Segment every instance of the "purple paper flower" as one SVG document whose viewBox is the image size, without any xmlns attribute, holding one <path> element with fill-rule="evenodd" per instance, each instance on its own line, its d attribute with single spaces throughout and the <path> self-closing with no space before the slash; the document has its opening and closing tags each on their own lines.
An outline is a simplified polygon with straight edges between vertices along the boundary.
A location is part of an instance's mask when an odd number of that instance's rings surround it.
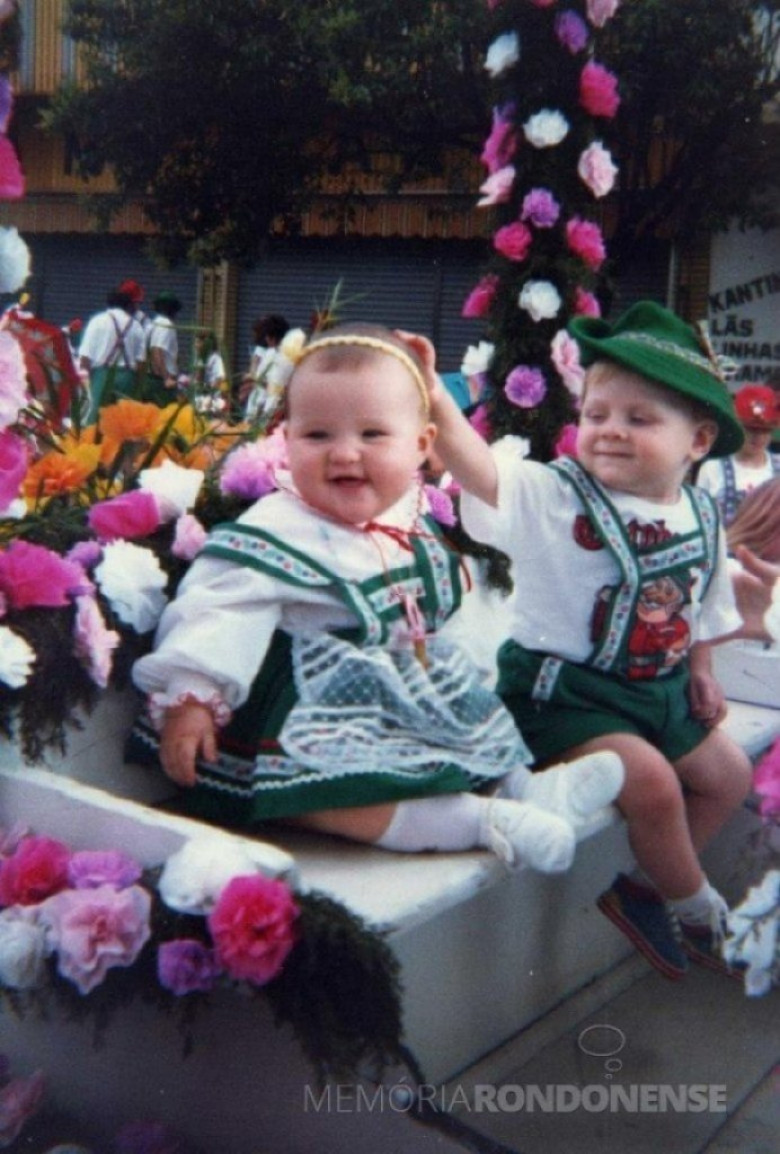
<svg viewBox="0 0 780 1154">
<path fill-rule="evenodd" d="M 448 492 L 434 485 L 426 484 L 424 488 L 431 515 L 440 524 L 453 527 L 457 522 L 452 499 Z"/>
<path fill-rule="evenodd" d="M 560 214 L 560 205 L 549 190 L 542 188 L 534 188 L 528 192 L 523 201 L 521 212 L 521 220 L 529 220 L 536 228 L 548 228 L 554 226 Z"/>
<path fill-rule="evenodd" d="M 68 865 L 68 880 L 70 885 L 77 889 L 91 889 L 106 884 L 118 889 L 123 889 L 133 884 L 140 879 L 142 872 L 140 865 L 135 859 L 118 851 L 95 851 L 83 850 L 74 853 Z"/>
<path fill-rule="evenodd" d="M 140 1120 L 126 1124 L 115 1136 L 113 1146 L 113 1154 L 186 1154 L 186 1148 L 182 1138 L 162 1123 Z"/>
<path fill-rule="evenodd" d="M 554 26 L 556 35 L 560 43 L 573 55 L 581 52 L 587 43 L 589 36 L 587 25 L 577 13 L 571 10 L 565 10 L 556 17 Z"/>
<path fill-rule="evenodd" d="M 230 495 L 249 500 L 256 500 L 276 489 L 276 484 L 273 462 L 269 460 L 268 454 L 262 441 L 240 446 L 227 456 L 220 478 L 220 488 L 223 494 Z"/>
<path fill-rule="evenodd" d="M 97 541 L 82 541 L 73 546 L 65 555 L 67 560 L 79 565 L 88 572 L 98 564 L 102 558 L 103 554 L 102 546 Z"/>
<path fill-rule="evenodd" d="M 216 981 L 222 970 L 213 950 L 196 939 L 185 939 L 181 938 L 162 943 L 158 949 L 157 962 L 158 978 L 162 986 L 179 997 L 195 991 L 207 992 L 213 989 Z"/>
<path fill-rule="evenodd" d="M 534 408 L 541 402 L 546 394 L 547 388 L 544 375 L 539 368 L 523 365 L 517 365 L 507 376 L 504 388 L 504 393 L 509 401 L 521 408 Z"/>
</svg>

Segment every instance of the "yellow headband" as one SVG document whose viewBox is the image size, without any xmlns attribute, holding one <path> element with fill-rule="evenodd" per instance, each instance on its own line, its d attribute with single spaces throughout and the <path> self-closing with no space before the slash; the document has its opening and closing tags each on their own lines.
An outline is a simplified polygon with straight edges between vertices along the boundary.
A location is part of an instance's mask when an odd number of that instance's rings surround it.
<svg viewBox="0 0 780 1154">
<path fill-rule="evenodd" d="M 410 355 L 398 346 L 380 338 L 358 334 L 350 335 L 344 334 L 324 337 L 304 346 L 297 359 L 298 364 L 307 356 L 330 347 L 357 346 L 372 349 L 394 357 L 405 366 L 412 376 L 421 398 L 425 417 L 430 416 L 430 397 L 422 373 Z"/>
</svg>

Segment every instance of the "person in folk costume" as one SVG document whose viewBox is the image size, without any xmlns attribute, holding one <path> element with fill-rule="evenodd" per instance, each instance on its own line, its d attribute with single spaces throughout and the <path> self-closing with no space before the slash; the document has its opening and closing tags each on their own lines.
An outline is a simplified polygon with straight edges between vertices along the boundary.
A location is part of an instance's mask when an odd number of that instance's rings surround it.
<svg viewBox="0 0 780 1154">
<path fill-rule="evenodd" d="M 180 787 L 184 811 L 246 828 L 274 818 L 399 852 L 489 848 L 510 866 L 522 861 L 548 873 L 570 866 L 578 833 L 592 814 L 615 798 L 624 777 L 618 756 L 604 752 L 535 777 L 526 767 L 528 752 L 510 717 L 467 656 L 446 639 L 445 621 L 456 611 L 463 593 L 463 568 L 428 511 L 419 472 L 435 437 L 421 365 L 408 343 L 381 327 L 351 324 L 317 335 L 304 346 L 285 390 L 284 434 L 290 470 L 277 472 L 278 490 L 258 501 L 234 523 L 215 528 L 161 619 L 153 652 L 136 662 L 133 680 L 148 696 L 149 714 L 135 728 L 130 757 L 160 757 L 164 770 Z"/>
</svg>

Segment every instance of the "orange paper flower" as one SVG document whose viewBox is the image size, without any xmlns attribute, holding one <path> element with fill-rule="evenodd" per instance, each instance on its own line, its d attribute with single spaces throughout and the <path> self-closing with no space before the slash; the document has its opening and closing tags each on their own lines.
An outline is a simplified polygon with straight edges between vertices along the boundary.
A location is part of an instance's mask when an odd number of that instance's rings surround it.
<svg viewBox="0 0 780 1154">
<path fill-rule="evenodd" d="M 57 495 L 77 492 L 97 469 L 100 461 L 100 447 L 93 445 L 76 445 L 67 452 L 54 451 L 46 454 L 29 468 L 23 484 L 23 494 L 28 501 L 47 499 Z"/>
</svg>

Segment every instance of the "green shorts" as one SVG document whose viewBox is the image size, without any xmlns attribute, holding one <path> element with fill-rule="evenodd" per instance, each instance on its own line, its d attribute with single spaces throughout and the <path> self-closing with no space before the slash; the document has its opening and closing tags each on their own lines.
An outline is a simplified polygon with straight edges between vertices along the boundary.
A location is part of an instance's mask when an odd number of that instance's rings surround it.
<svg viewBox="0 0 780 1154">
<path fill-rule="evenodd" d="M 563 662 L 549 700 L 532 700 L 532 690 L 545 655 L 526 650 L 509 640 L 499 649 L 497 690 L 537 761 L 546 762 L 589 740 L 616 732 L 637 734 L 661 751 L 671 762 L 675 762 L 698 746 L 711 730 L 691 717 L 688 698 L 689 675 L 687 667 L 680 667 L 667 677 L 653 680 L 631 681 L 568 662 Z"/>
</svg>

